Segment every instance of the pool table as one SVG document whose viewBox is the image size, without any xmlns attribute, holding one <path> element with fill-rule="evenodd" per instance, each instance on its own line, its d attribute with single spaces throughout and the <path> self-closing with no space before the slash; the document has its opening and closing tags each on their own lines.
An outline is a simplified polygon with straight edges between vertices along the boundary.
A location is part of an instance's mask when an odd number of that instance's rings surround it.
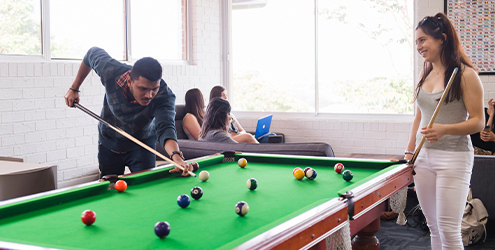
<svg viewBox="0 0 495 250">
<path fill-rule="evenodd" d="M 160 166 L 151 170 L 117 177 L 128 182 L 127 190 L 119 192 L 112 188 L 112 181 L 104 180 L 0 202 L 0 248 L 17 248 L 36 247 L 56 249 L 274 249 L 325 248 L 325 238 L 349 223 L 352 236 L 369 224 L 377 221 L 389 197 L 412 182 L 412 168 L 403 162 L 380 160 L 277 155 L 226 152 L 221 154 L 194 159 L 200 167 L 196 174 L 206 169 L 211 176 L 205 183 L 194 177 L 184 177 L 169 173 L 171 165 Z M 191 199 L 190 205 L 184 209 L 178 206 L 177 197 L 182 194 L 190 195 L 190 190 L 196 186 L 203 188 L 203 196 L 198 200 Z M 292 173 L 295 167 L 303 168 L 310 166 L 318 172 L 314 180 L 307 179 L 297 180 Z M 168 221 L 171 227 L 170 234 L 164 238 L 157 237 L 154 232 L 154 224 L 159 221 Z M 353 179 L 348 182 L 334 171 L 334 165 L 339 162 L 354 173 Z M 81 222 L 81 213 L 87 209 L 95 211 L 97 218 L 93 225 L 87 226 Z M 243 217 L 236 214 L 234 207 L 238 201 L 247 201 L 250 211 Z M 257 178 L 258 188 L 252 191 L 245 186 L 248 178 Z M 246 168 L 240 168 L 236 161 L 242 157 L 248 161 Z"/>
</svg>

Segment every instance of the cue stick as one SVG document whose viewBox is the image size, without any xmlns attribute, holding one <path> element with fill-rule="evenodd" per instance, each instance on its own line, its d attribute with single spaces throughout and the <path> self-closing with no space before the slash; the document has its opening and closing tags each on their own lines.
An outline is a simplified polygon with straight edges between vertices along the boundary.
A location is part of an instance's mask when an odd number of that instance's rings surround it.
<svg viewBox="0 0 495 250">
<path fill-rule="evenodd" d="M 125 137 L 134 142 L 140 146 L 146 149 L 152 153 L 158 156 L 164 160 L 172 164 L 177 167 L 183 171 L 184 171 L 184 168 L 180 165 L 176 163 L 159 152 L 140 141 L 134 137 L 123 130 L 110 124 L 101 117 L 90 110 L 75 102 L 74 101 L 74 105 L 77 109 L 78 108 L 87 114 L 91 116 L 104 124 L 120 134 Z M 196 173 L 195 175 L 192 171 L 187 171 L 191 176 L 196 177 Z"/>
<path fill-rule="evenodd" d="M 444 92 L 441 97 L 440 101 L 438 103 L 427 127 L 427 128 L 431 128 L 438 113 L 440 108 L 441 107 L 443 103 L 452 84 L 454 78 L 458 70 L 457 66 L 453 71 L 451 76 L 446 87 L 445 88 Z M 425 141 L 425 137 L 423 136 L 411 160 L 410 161 L 410 165 L 411 163 L 414 167 L 414 162 L 415 162 L 420 151 Z"/>
</svg>

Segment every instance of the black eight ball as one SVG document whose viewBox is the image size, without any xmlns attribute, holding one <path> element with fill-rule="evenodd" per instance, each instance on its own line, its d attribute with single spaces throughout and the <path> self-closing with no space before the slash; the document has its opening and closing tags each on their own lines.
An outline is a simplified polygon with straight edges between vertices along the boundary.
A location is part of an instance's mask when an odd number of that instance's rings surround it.
<svg viewBox="0 0 495 250">
<path fill-rule="evenodd" d="M 195 187 L 191 189 L 191 196 L 196 200 L 200 199 L 202 196 L 203 195 L 203 191 L 201 187 Z"/>
</svg>

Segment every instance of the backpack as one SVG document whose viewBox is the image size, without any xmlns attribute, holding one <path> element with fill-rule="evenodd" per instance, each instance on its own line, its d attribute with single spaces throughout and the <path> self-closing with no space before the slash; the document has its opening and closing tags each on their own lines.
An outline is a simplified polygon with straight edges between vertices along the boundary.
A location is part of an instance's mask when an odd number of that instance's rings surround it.
<svg viewBox="0 0 495 250">
<path fill-rule="evenodd" d="M 468 246 L 478 242 L 484 236 L 483 243 L 486 239 L 486 225 L 488 218 L 488 213 L 481 200 L 476 198 L 472 199 L 472 192 L 470 188 L 462 220 L 461 229 L 463 245 Z"/>
</svg>

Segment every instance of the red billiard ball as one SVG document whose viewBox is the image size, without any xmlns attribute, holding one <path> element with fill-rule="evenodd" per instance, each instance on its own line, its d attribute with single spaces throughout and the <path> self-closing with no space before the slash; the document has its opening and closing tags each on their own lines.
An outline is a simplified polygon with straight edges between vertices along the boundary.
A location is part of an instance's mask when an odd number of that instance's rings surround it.
<svg viewBox="0 0 495 250">
<path fill-rule="evenodd" d="M 127 183 L 123 180 L 118 180 L 115 184 L 115 189 L 120 192 L 121 192 L 125 191 L 127 187 Z"/>
<path fill-rule="evenodd" d="M 334 169 L 336 173 L 341 174 L 343 172 L 345 168 L 343 164 L 341 163 L 337 163 L 336 165 L 335 163 Z"/>
<path fill-rule="evenodd" d="M 196 162 L 192 162 L 191 165 L 193 168 L 192 172 L 196 172 L 199 168 L 199 164 Z"/>
<path fill-rule="evenodd" d="M 95 222 L 96 218 L 96 213 L 90 210 L 86 210 L 82 212 L 81 219 L 83 223 L 89 226 L 93 224 Z"/>
</svg>

